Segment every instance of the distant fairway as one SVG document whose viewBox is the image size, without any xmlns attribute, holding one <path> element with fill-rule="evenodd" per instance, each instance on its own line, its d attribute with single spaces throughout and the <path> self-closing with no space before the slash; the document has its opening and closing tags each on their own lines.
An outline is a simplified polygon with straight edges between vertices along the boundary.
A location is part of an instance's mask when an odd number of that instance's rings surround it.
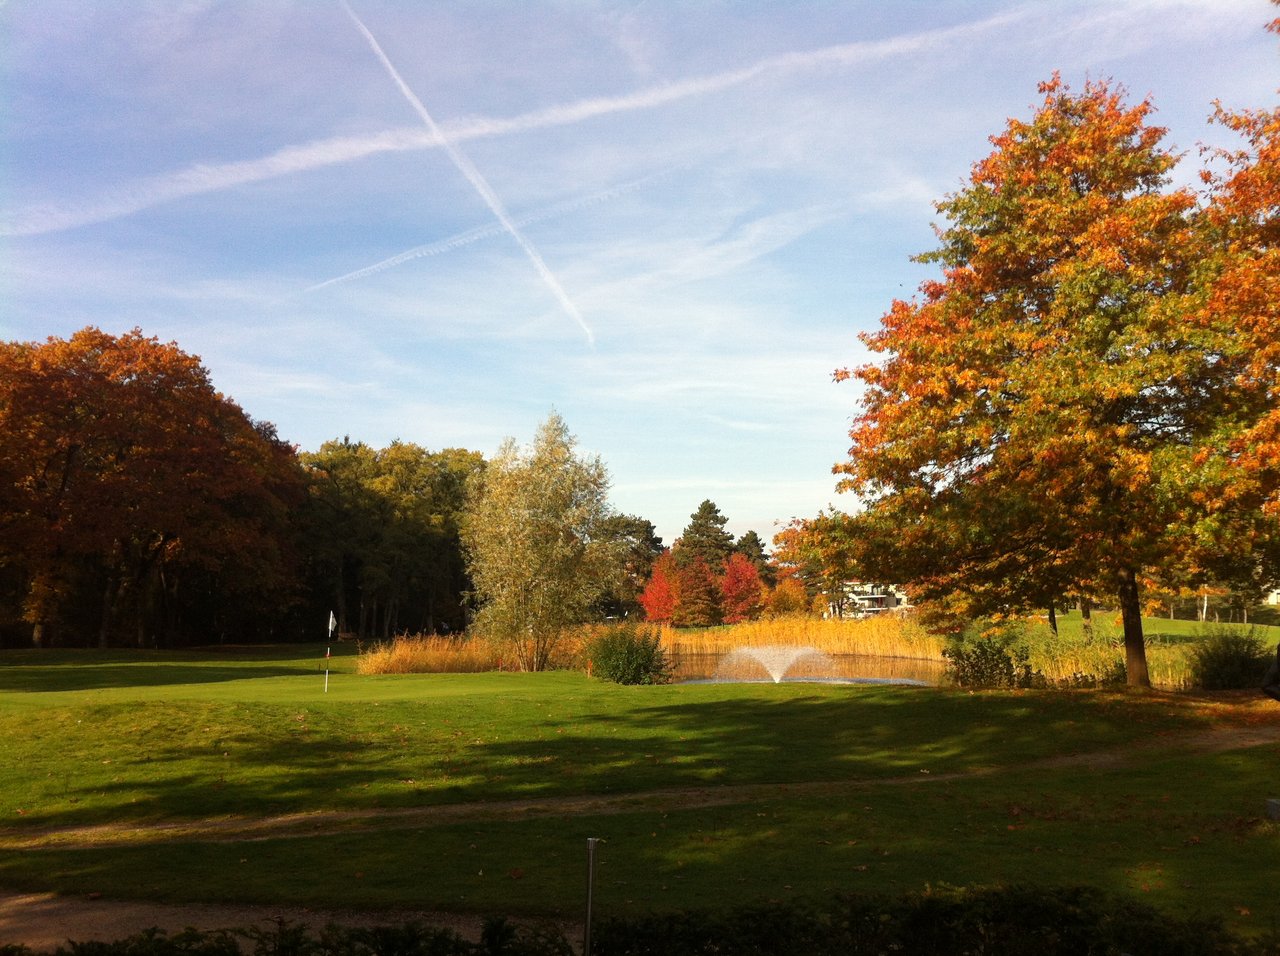
<svg viewBox="0 0 1280 956">
<path fill-rule="evenodd" d="M 1264 819 L 1264 800 L 1280 795 L 1280 705 L 1247 694 L 1218 698 L 1090 692 L 973 693 L 944 689 L 781 684 L 618 687 L 571 673 L 358 677 L 347 653 L 334 658 L 328 693 L 323 693 L 323 646 L 158 653 L 0 652 L 0 887 L 172 901 L 264 902 L 578 916 L 581 911 L 586 837 L 604 837 L 596 893 L 597 911 L 621 913 L 861 890 L 915 890 L 929 884 L 1090 883 L 1169 908 L 1211 911 L 1245 930 L 1280 922 L 1280 824 Z"/>
</svg>

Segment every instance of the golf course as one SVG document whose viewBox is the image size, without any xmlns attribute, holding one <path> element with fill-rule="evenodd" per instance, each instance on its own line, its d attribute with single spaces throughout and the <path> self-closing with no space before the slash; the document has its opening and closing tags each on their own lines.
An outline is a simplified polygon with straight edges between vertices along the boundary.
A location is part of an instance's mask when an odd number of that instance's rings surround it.
<svg viewBox="0 0 1280 956">
<path fill-rule="evenodd" d="M 1253 691 L 1207 694 L 1105 690 L 1002 690 L 802 683 L 615 685 L 578 672 L 358 675 L 354 648 L 292 645 L 160 652 L 13 649 L 0 654 L 0 889 L 171 903 L 250 903 L 580 919 L 586 892 L 586 839 L 598 838 L 594 912 L 621 916 L 853 893 L 908 893 L 934 887 L 1091 886 L 1172 912 L 1211 915 L 1248 936 L 1280 924 L 1280 823 L 1268 817 L 1267 799 L 1280 797 L 1280 706 Z"/>
</svg>

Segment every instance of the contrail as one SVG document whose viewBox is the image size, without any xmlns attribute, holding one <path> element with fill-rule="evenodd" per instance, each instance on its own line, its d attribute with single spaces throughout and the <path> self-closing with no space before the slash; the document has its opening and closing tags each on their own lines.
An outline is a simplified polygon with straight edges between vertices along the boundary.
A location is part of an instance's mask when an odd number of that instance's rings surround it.
<svg viewBox="0 0 1280 956">
<path fill-rule="evenodd" d="M 429 132 L 442 146 L 454 164 L 476 190 L 495 216 L 521 247 L 563 309 L 581 328 L 586 335 L 589 344 L 594 345 L 594 333 L 536 249 L 519 230 L 492 189 L 479 171 L 464 153 L 444 135 L 421 101 L 406 83 L 388 58 L 375 38 L 345 0 L 340 0 L 342 6 L 365 38 L 397 86 L 423 122 Z"/>
<path fill-rule="evenodd" d="M 975 23 L 871 41 L 860 41 L 767 57 L 745 67 L 651 87 L 620 96 L 591 98 L 505 118 L 473 117 L 449 123 L 444 136 L 414 127 L 398 128 L 363 137 L 334 137 L 288 146 L 261 157 L 220 164 L 200 164 L 170 173 L 139 180 L 91 204 L 28 207 L 0 221 L 0 235 L 14 236 L 44 234 L 122 217 L 166 202 L 320 168 L 353 162 L 376 154 L 433 148 L 449 141 L 455 143 L 577 123 L 604 116 L 654 108 L 691 97 L 715 94 L 760 77 L 855 65 L 927 53 L 957 43 L 973 43 L 984 34 L 1031 15 L 1030 7 L 1008 12 Z"/>
<path fill-rule="evenodd" d="M 342 283 L 367 277 L 413 260 L 434 256 L 507 231 L 501 224 L 473 228 L 445 239 L 415 247 L 365 267 L 319 282 L 303 290 L 304 294 Z M 523 227 L 563 215 L 635 190 L 660 176 L 669 175 L 669 170 L 646 176 L 550 207 L 544 210 L 515 220 L 517 227 Z"/>
</svg>

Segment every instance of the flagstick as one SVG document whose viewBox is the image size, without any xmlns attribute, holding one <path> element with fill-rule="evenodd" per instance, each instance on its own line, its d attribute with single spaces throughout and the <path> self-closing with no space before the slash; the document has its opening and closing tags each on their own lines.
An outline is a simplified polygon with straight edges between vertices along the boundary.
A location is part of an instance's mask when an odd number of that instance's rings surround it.
<svg viewBox="0 0 1280 956">
<path fill-rule="evenodd" d="M 324 693 L 327 693 L 329 678 L 329 662 L 331 654 L 331 646 L 334 634 L 337 627 L 337 621 L 333 611 L 330 612 L 328 626 L 328 643 L 326 647 L 326 659 Z"/>
</svg>

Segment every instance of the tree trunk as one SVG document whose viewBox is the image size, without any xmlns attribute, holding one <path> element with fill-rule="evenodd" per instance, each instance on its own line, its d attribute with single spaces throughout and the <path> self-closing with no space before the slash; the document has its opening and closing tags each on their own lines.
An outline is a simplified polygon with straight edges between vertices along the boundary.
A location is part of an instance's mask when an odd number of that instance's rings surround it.
<svg viewBox="0 0 1280 956">
<path fill-rule="evenodd" d="M 1093 632 L 1091 614 L 1092 607 L 1091 602 L 1088 598 L 1081 597 L 1079 603 L 1081 616 L 1082 630 L 1084 635 L 1088 640 L 1092 640 Z"/>
<path fill-rule="evenodd" d="M 32 625 L 32 643 L 33 647 L 38 649 L 44 647 L 45 630 L 45 626 L 43 622 L 37 622 Z"/>
<path fill-rule="evenodd" d="M 98 648 L 103 649 L 108 648 L 116 601 L 116 595 L 118 586 L 114 576 L 109 576 L 104 590 L 98 639 Z"/>
<path fill-rule="evenodd" d="M 1055 608 L 1051 602 L 1048 607 L 1048 624 L 1051 632 L 1056 638 L 1058 635 L 1058 627 Z"/>
<path fill-rule="evenodd" d="M 1126 662 L 1127 686 L 1146 688 L 1151 686 L 1146 658 L 1138 584 L 1135 572 L 1127 568 L 1120 571 L 1118 591 L 1123 627 Z"/>
</svg>

